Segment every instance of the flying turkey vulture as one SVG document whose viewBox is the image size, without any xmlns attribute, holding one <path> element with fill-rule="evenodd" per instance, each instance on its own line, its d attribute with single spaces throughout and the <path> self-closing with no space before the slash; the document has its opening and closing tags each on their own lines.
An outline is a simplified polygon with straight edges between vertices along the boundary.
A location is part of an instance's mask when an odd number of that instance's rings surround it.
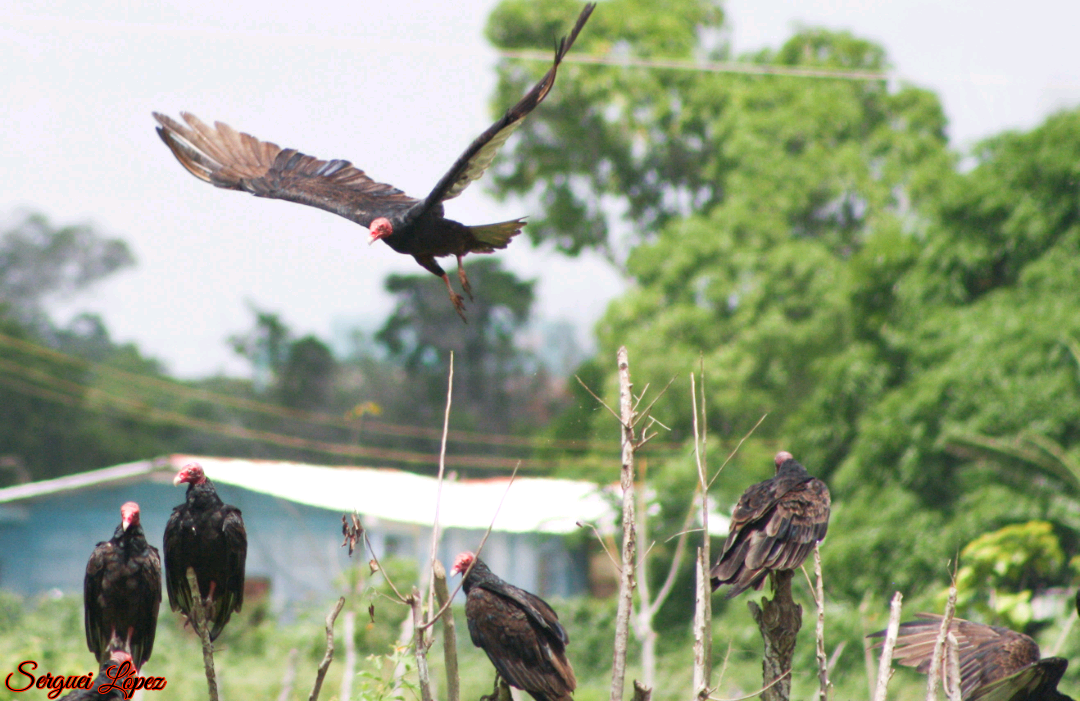
<svg viewBox="0 0 1080 701">
<path fill-rule="evenodd" d="M 991 626 L 954 618 L 949 630 L 957 639 L 960 670 L 961 697 L 966 701 L 1073 701 L 1061 693 L 1056 688 L 1068 665 L 1067 659 L 1055 657 L 1040 659 L 1039 647 L 1032 638 L 1002 627 Z M 942 622 L 942 616 L 920 613 L 915 620 L 901 624 L 893 657 L 905 666 L 916 667 L 919 672 L 928 674 L 935 644 Z M 870 637 L 883 637 L 886 631 L 880 631 Z"/>
<path fill-rule="evenodd" d="M 166 526 L 164 537 L 164 555 L 167 590 L 172 609 L 182 611 L 195 628 L 195 619 L 192 613 L 193 597 L 187 578 L 187 568 L 193 567 L 202 597 L 211 603 L 207 618 L 211 623 L 210 640 L 216 639 L 234 611 L 240 612 L 242 606 L 247 545 L 247 538 L 240 510 L 233 506 L 224 504 L 199 464 L 191 463 L 183 468 L 173 480 L 174 484 L 188 483 L 185 503 L 175 506 Z"/>
<path fill-rule="evenodd" d="M 156 131 L 183 166 L 198 178 L 222 188 L 246 191 L 260 197 L 276 198 L 313 206 L 338 214 L 369 229 L 371 243 L 382 240 L 399 253 L 412 255 L 421 266 L 445 281 L 451 301 L 461 318 L 465 320 L 463 299 L 453 289 L 448 276 L 435 257 L 456 255 L 461 288 L 472 298 L 471 288 L 462 266 L 462 258 L 469 253 L 488 253 L 505 248 L 525 224 L 524 218 L 481 226 L 468 226 L 444 217 L 443 202 L 458 196 L 470 183 L 480 178 L 506 140 L 551 90 L 560 64 L 596 5 L 586 4 L 569 36 L 559 41 L 551 70 L 515 105 L 472 142 L 426 197 L 418 200 L 387 184 L 377 183 L 346 160 L 325 161 L 263 141 L 216 121 L 213 129 L 190 113 L 181 113 L 187 127 L 161 113 L 152 113 L 160 125 Z"/>
<path fill-rule="evenodd" d="M 508 684 L 526 691 L 538 701 L 569 701 L 576 686 L 576 679 L 571 665 L 564 653 L 569 639 L 556 614 L 547 603 L 538 597 L 504 581 L 492 573 L 485 563 L 469 551 L 458 555 L 450 574 L 464 574 L 463 587 L 466 594 L 465 610 L 470 636 L 474 644 L 484 650 L 499 674 Z"/>
<path fill-rule="evenodd" d="M 120 509 L 122 519 L 111 540 L 98 543 L 88 561 L 84 579 L 84 620 L 87 645 L 98 661 L 105 664 L 110 658 L 112 641 L 117 638 L 129 653 L 136 669 L 140 669 L 152 654 L 161 597 L 161 563 L 158 550 L 147 543 L 140 521 L 140 511 L 137 502 L 126 502 Z"/>
<path fill-rule="evenodd" d="M 775 456 L 776 473 L 774 477 L 753 485 L 744 492 L 734 509 L 727 538 L 722 553 L 710 572 L 713 590 L 724 584 L 732 585 L 726 598 L 733 597 L 751 587 L 759 590 L 771 571 L 792 570 L 799 567 L 817 543 L 826 537 L 830 512 L 830 495 L 826 484 L 812 476 L 785 450 Z"/>
<path fill-rule="evenodd" d="M 132 657 L 122 649 L 110 649 L 106 659 L 101 662 L 99 672 L 93 679 L 88 689 L 77 689 L 61 697 L 57 701 L 97 701 L 120 700 L 125 698 L 121 689 L 116 687 L 113 682 L 117 680 L 117 669 L 126 662 L 133 662 Z M 108 692 L 103 694 L 98 691 L 102 685 L 110 687 Z"/>
</svg>

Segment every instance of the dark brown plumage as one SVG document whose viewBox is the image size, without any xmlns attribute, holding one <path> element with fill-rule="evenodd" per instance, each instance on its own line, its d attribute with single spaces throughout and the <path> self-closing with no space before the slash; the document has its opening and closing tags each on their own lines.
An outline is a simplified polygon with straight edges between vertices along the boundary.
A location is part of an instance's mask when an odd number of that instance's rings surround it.
<svg viewBox="0 0 1080 701">
<path fill-rule="evenodd" d="M 964 701 L 1073 701 L 1061 693 L 1056 688 L 1067 667 L 1067 660 L 1056 657 L 1041 659 L 1038 645 L 1029 637 L 1006 628 L 986 625 L 954 618 L 949 629 L 957 640 L 961 682 L 961 695 Z M 914 667 L 921 673 L 928 673 L 935 644 L 942 622 L 942 616 L 920 613 L 915 620 L 901 625 L 893 658 L 904 665 Z M 886 632 L 882 631 L 870 637 L 883 637 Z"/>
<path fill-rule="evenodd" d="M 509 684 L 527 692 L 539 701 L 568 701 L 577 685 L 572 667 L 564 652 L 569 639 L 556 614 L 547 603 L 535 595 L 509 584 L 493 574 L 483 561 L 466 551 L 457 557 L 450 574 L 464 574 L 463 588 L 466 594 L 465 610 L 470 636 L 474 644 L 484 650 L 501 677 Z"/>
<path fill-rule="evenodd" d="M 371 230 L 371 242 L 382 240 L 399 253 L 412 255 L 421 266 L 444 280 L 452 302 L 463 321 L 465 317 L 462 297 L 454 292 L 447 275 L 435 257 L 456 255 L 459 275 L 463 290 L 472 298 L 470 286 L 462 266 L 462 258 L 469 253 L 489 253 L 506 247 L 526 223 L 521 219 L 480 226 L 467 226 L 444 217 L 443 202 L 459 195 L 472 182 L 481 177 L 502 145 L 552 88 L 561 62 L 596 5 L 587 4 L 570 34 L 558 43 L 552 68 L 526 95 L 474 141 L 424 199 L 411 198 L 393 186 L 376 182 L 346 160 L 324 161 L 236 131 L 219 121 L 211 128 L 189 113 L 181 113 L 188 126 L 155 112 L 158 134 L 185 168 L 200 179 L 222 188 L 246 191 L 259 197 L 276 198 L 317 207 L 338 214 Z"/>
<path fill-rule="evenodd" d="M 137 502 L 127 502 L 121 508 L 122 522 L 117 527 L 111 540 L 98 543 L 88 561 L 84 579 L 84 628 L 88 647 L 100 664 L 109 661 L 114 639 L 121 641 L 138 670 L 152 655 L 161 598 L 161 563 L 158 550 L 147 543 L 140 521 L 140 511 Z"/>
<path fill-rule="evenodd" d="M 172 609 L 182 611 L 195 627 L 192 613 L 193 595 L 187 579 L 187 569 L 193 566 L 202 597 L 212 603 L 208 618 L 211 624 L 210 639 L 216 639 L 234 611 L 239 612 L 242 608 L 247 544 L 246 532 L 240 510 L 233 506 L 224 504 L 199 464 L 193 463 L 184 467 L 174 478 L 174 484 L 188 483 L 185 503 L 174 508 L 166 527 L 164 537 L 164 556 L 167 591 Z"/>
<path fill-rule="evenodd" d="M 713 590 L 724 584 L 732 585 L 726 598 L 734 597 L 749 588 L 760 589 L 771 571 L 790 570 L 799 567 L 817 543 L 826 537 L 831 503 L 828 488 L 823 482 L 813 477 L 785 450 L 775 456 L 776 473 L 774 477 L 753 485 L 744 492 L 734 509 L 727 538 L 722 553 L 710 572 Z"/>
</svg>

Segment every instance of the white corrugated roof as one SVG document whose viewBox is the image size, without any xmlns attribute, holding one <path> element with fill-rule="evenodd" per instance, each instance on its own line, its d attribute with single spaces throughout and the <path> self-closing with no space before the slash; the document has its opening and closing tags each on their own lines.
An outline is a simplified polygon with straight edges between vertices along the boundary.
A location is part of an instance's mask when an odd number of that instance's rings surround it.
<svg viewBox="0 0 1080 701">
<path fill-rule="evenodd" d="M 438 479 L 394 469 L 321 466 L 294 462 L 171 455 L 163 459 L 120 466 L 0 490 L 0 503 L 8 502 L 160 472 L 174 472 L 190 462 L 200 462 L 210 480 L 305 504 L 345 512 L 358 511 L 363 517 L 430 526 L 434 519 Z M 486 529 L 499 509 L 493 530 L 509 532 L 567 533 L 576 530 L 576 521 L 610 521 L 614 510 L 595 484 L 581 481 L 543 478 L 516 478 L 507 492 L 509 477 L 476 480 L 444 480 L 439 520 L 442 527 Z M 505 492 L 505 502 L 497 508 Z"/>
</svg>

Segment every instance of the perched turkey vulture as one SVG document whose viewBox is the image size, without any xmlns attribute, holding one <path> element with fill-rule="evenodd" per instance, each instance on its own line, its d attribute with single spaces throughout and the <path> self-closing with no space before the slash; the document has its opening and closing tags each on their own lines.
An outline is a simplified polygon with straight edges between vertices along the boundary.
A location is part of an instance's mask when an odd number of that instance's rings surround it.
<svg viewBox="0 0 1080 701">
<path fill-rule="evenodd" d="M 564 653 L 569 639 L 556 614 L 547 603 L 538 597 L 504 581 L 492 573 L 485 563 L 469 551 L 458 555 L 450 574 L 464 574 L 463 587 L 466 594 L 465 610 L 470 636 L 474 644 L 484 650 L 501 677 L 510 685 L 526 691 L 538 701 L 569 701 L 576 686 L 576 679 L 571 665 Z"/>
<path fill-rule="evenodd" d="M 776 473 L 774 477 L 753 485 L 743 493 L 733 512 L 728 536 L 720 556 L 710 572 L 713 590 L 724 584 L 732 585 L 726 598 L 733 597 L 751 587 L 759 590 L 770 572 L 798 568 L 817 543 L 826 537 L 830 512 L 830 495 L 826 484 L 812 476 L 785 450 L 775 456 Z"/>
<path fill-rule="evenodd" d="M 412 255 L 422 267 L 444 280 L 456 311 L 465 320 L 463 299 L 453 289 L 448 276 L 435 257 L 456 255 L 461 286 L 472 299 L 471 288 L 462 266 L 462 258 L 469 253 L 488 253 L 505 248 L 526 222 L 522 219 L 480 226 L 468 226 L 444 217 L 443 202 L 456 197 L 471 183 L 482 176 L 499 149 L 552 88 L 560 62 L 568 52 L 596 5 L 592 2 L 584 7 L 571 33 L 557 44 L 552 69 L 516 104 L 474 141 L 424 199 L 410 197 L 397 188 L 373 180 L 346 160 L 325 161 L 263 141 L 216 121 L 213 129 L 189 113 L 181 113 L 187 127 L 161 113 L 153 113 L 160 126 L 156 131 L 183 166 L 196 177 L 222 188 L 246 191 L 260 197 L 282 199 L 321 208 L 346 218 L 370 230 L 370 243 L 381 240 L 400 253 Z"/>
<path fill-rule="evenodd" d="M 140 511 L 137 502 L 126 502 L 120 509 L 122 519 L 111 540 L 98 543 L 88 561 L 84 579 L 84 620 L 87 645 L 100 663 L 108 662 L 114 638 L 120 640 L 130 655 L 136 669 L 140 669 L 152 654 L 161 599 L 161 563 L 158 550 L 147 543 L 140 521 Z"/>
<path fill-rule="evenodd" d="M 191 463 L 183 468 L 173 480 L 174 484 L 188 483 L 185 503 L 175 506 L 166 526 L 164 537 L 164 556 L 167 590 L 172 609 L 182 611 L 198 631 L 192 611 L 193 597 L 187 578 L 188 567 L 194 568 L 201 595 L 211 604 L 207 619 L 211 623 L 210 640 L 216 639 L 234 611 L 240 612 L 242 606 L 247 545 L 247 537 L 240 510 L 233 506 L 224 504 L 199 464 Z"/>
<path fill-rule="evenodd" d="M 989 626 L 954 617 L 949 630 L 957 639 L 960 670 L 961 697 L 966 701 L 1073 701 L 1056 689 L 1067 667 L 1067 660 L 1057 657 L 1040 659 L 1039 647 L 1032 638 L 1003 627 Z M 919 613 L 916 620 L 901 624 L 893 657 L 905 666 L 915 667 L 921 673 L 928 673 L 935 644 L 942 622 L 942 615 Z M 886 631 L 880 631 L 870 637 L 883 637 Z"/>
<path fill-rule="evenodd" d="M 57 701 L 97 701 L 120 700 L 125 698 L 121 689 L 115 687 L 113 682 L 117 680 L 118 670 L 125 662 L 132 663 L 132 658 L 125 650 L 114 648 L 109 650 L 105 660 L 101 662 L 99 672 L 93 679 L 88 689 L 77 689 L 61 697 Z M 99 688 L 103 685 L 110 687 L 108 693 L 100 693 Z"/>
</svg>

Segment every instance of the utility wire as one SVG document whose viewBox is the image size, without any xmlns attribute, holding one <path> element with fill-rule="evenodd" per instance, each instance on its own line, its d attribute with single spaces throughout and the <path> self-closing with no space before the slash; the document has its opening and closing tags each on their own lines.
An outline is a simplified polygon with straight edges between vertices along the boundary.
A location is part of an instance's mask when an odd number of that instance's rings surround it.
<svg viewBox="0 0 1080 701">
<path fill-rule="evenodd" d="M 807 78 L 838 79 L 860 81 L 881 81 L 896 77 L 892 71 L 844 70 L 728 61 L 716 62 L 670 59 L 647 59 L 628 56 L 600 56 L 571 54 L 563 58 L 562 63 L 573 63 L 603 65 L 621 67 L 635 67 L 683 70 L 703 72 L 785 76 Z M 502 50 L 497 53 L 505 58 L 551 62 L 550 52 L 527 50 Z"/>
<path fill-rule="evenodd" d="M 442 430 L 377 421 L 366 416 L 363 422 L 326 413 L 295 409 L 185 386 L 174 381 L 137 374 L 73 356 L 47 347 L 0 333 L 0 346 L 4 346 L 80 368 L 88 368 L 98 373 L 110 376 L 128 384 L 132 383 L 160 390 L 174 397 L 212 402 L 220 405 L 313 424 L 404 437 L 441 440 Z M 561 439 L 547 439 L 452 430 L 447 435 L 453 442 L 533 448 L 550 448 L 576 450 L 597 450 L 596 442 L 585 440 Z M 683 446 L 672 443 L 655 446 L 679 451 Z"/>
</svg>

